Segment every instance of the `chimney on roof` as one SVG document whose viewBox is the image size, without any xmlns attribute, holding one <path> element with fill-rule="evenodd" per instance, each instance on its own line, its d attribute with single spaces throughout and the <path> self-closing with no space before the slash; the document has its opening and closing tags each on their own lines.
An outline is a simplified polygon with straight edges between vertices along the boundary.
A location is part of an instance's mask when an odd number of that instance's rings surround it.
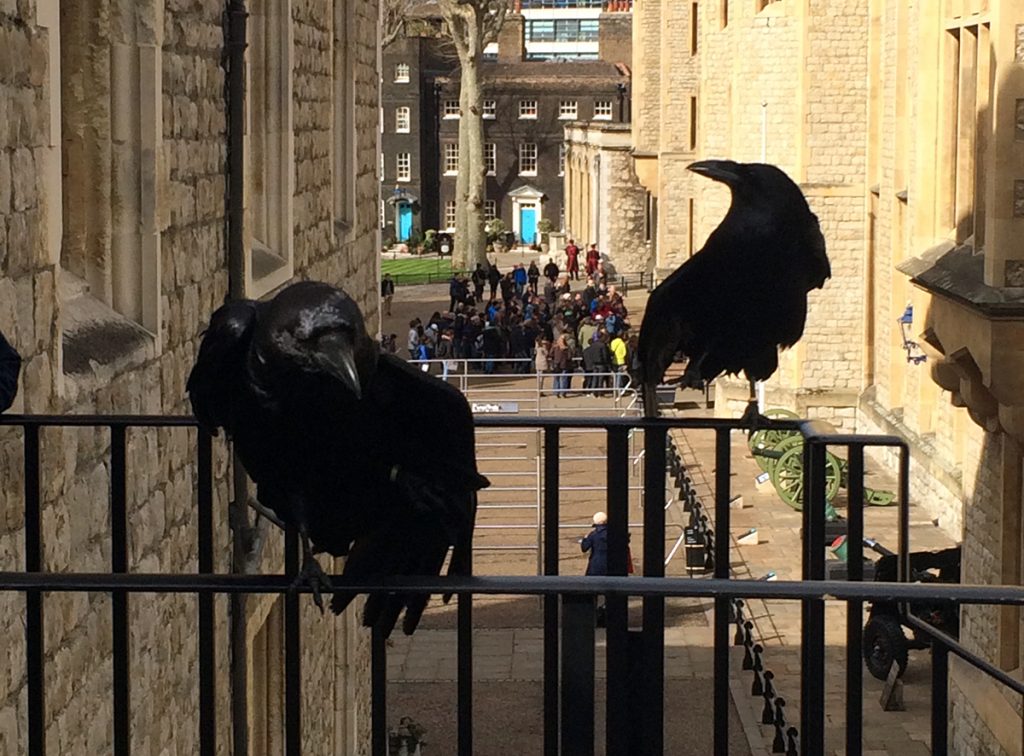
<svg viewBox="0 0 1024 756">
<path fill-rule="evenodd" d="M 516 63 L 525 60 L 525 46 L 524 37 L 525 27 L 523 15 L 516 13 L 512 13 L 507 15 L 499 32 L 498 41 L 498 63 Z"/>
<path fill-rule="evenodd" d="M 621 63 L 632 66 L 632 14 L 627 12 L 612 12 L 602 12 L 599 18 L 599 58 L 610 63 Z"/>
</svg>

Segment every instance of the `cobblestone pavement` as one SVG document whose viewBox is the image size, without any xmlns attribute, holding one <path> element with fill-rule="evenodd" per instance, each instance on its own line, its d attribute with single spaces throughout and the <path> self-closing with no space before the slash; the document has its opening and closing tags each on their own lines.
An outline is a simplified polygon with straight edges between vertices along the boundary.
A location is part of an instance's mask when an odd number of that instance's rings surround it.
<svg viewBox="0 0 1024 756">
<path fill-rule="evenodd" d="M 474 751 L 499 756 L 542 753 L 542 623 L 537 599 L 494 597 L 475 602 Z M 428 728 L 428 754 L 455 753 L 455 663 L 454 610 L 433 603 L 415 637 L 393 637 L 389 650 L 389 722 L 408 715 Z M 679 599 L 668 607 L 666 626 L 666 754 L 709 754 L 711 747 L 712 651 L 711 604 Z M 746 507 L 731 511 L 734 535 L 757 527 L 760 543 L 746 547 L 733 543 L 731 570 L 737 578 L 760 578 L 772 570 L 781 579 L 799 579 L 801 515 L 784 504 L 771 487 L 758 486 L 754 479 L 760 471 L 747 449 L 745 436 L 734 434 L 731 493 L 742 495 Z M 929 752 L 929 652 L 912 650 L 904 679 L 906 712 L 883 712 L 878 702 L 883 685 L 864 672 L 864 753 L 912 755 Z M 765 647 L 765 664 L 774 672 L 777 690 L 786 698 L 789 720 L 798 719 L 800 605 L 785 601 L 750 602 L 757 638 Z M 563 440 L 563 455 L 583 458 L 563 462 L 563 524 L 584 529 L 593 510 L 603 508 L 604 465 L 587 459 L 605 453 L 600 438 L 569 437 Z M 826 611 L 826 753 L 841 754 L 844 749 L 846 604 L 832 601 Z M 733 706 L 730 712 L 731 754 L 770 753 L 775 728 L 761 725 L 762 698 L 750 696 L 751 673 L 741 671 L 742 649 L 731 649 Z M 678 432 L 675 440 L 703 501 L 711 509 L 714 453 L 712 433 Z M 401 343 L 410 317 L 424 317 L 446 304 L 447 286 L 405 287 L 384 330 L 398 333 Z M 476 562 L 479 574 L 536 574 L 536 555 L 529 550 L 532 535 L 515 543 L 521 551 L 481 553 Z M 918 507 L 911 507 L 913 549 L 944 548 L 951 542 Z M 865 532 L 891 548 L 896 542 L 896 508 L 867 508 Z M 561 569 L 567 574 L 581 574 L 585 562 L 575 543 L 582 531 L 568 529 L 560 547 Z M 598 753 L 603 753 L 604 631 L 598 631 L 597 657 Z M 582 398 L 557 401 L 549 397 L 541 400 L 546 409 L 600 411 L 599 400 Z M 516 462 L 481 461 L 488 472 L 508 475 L 495 487 L 513 489 Z M 685 415 L 709 414 L 700 395 L 679 394 L 678 410 Z M 868 486 L 894 489 L 895 479 L 868 462 Z M 482 511 L 481 523 L 511 522 L 515 511 Z M 630 507 L 630 523 L 642 520 L 639 500 L 633 496 Z M 669 575 L 685 574 L 681 555 L 668 567 Z M 681 526 L 687 516 L 673 505 L 669 520 Z M 492 494 L 505 502 L 516 502 L 521 494 L 510 491 Z M 524 506 L 519 524 L 535 523 L 535 512 Z M 494 545 L 497 534 L 482 530 L 479 536 Z M 631 626 L 639 625 L 638 607 L 631 608 Z M 674 542 L 678 531 L 669 529 L 666 548 Z M 630 300 L 632 311 L 643 304 Z M 596 480 L 597 486 L 575 485 Z"/>
</svg>

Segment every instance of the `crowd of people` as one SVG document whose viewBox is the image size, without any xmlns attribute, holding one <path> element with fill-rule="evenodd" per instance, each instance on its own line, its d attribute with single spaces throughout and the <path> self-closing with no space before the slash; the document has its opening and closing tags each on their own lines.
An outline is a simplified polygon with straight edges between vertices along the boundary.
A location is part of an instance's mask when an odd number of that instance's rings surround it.
<svg viewBox="0 0 1024 756">
<path fill-rule="evenodd" d="M 425 323 L 417 317 L 410 322 L 405 346 L 409 357 L 445 378 L 466 359 L 469 371 L 537 373 L 544 391 L 544 376 L 551 376 L 554 396 L 563 397 L 571 393 L 573 373 L 584 372 L 582 390 L 594 394 L 624 387 L 636 361 L 637 337 L 631 332 L 626 305 L 616 287 L 605 282 L 603 271 L 595 264 L 582 289 L 572 291 L 570 283 L 571 269 L 564 274 L 552 258 L 541 268 L 532 260 L 527 267 L 519 263 L 503 273 L 494 262 L 486 270 L 481 263 L 467 276 L 454 274 L 449 283 L 449 309 L 433 313 Z M 400 350 L 396 333 L 384 337 L 382 348 L 393 353 Z"/>
</svg>

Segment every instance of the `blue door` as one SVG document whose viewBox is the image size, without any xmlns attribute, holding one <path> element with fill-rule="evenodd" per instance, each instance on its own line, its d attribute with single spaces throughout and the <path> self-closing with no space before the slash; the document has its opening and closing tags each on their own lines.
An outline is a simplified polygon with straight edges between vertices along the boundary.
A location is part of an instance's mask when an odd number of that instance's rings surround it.
<svg viewBox="0 0 1024 756">
<path fill-rule="evenodd" d="M 397 241 L 404 242 L 408 241 L 412 233 L 413 219 L 412 206 L 407 202 L 403 201 L 398 203 Z"/>
<path fill-rule="evenodd" d="M 536 209 L 533 207 L 522 207 L 520 211 L 520 238 L 523 244 L 531 244 L 535 243 L 537 222 L 536 217 Z"/>
</svg>

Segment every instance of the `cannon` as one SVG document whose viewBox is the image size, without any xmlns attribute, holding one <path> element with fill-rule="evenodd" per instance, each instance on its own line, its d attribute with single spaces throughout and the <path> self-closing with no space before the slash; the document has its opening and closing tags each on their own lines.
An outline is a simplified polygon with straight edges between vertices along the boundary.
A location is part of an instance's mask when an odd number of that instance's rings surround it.
<svg viewBox="0 0 1024 756">
<path fill-rule="evenodd" d="M 768 427 L 754 432 L 747 441 L 755 460 L 764 472 L 768 473 L 775 490 L 783 501 L 797 511 L 802 510 L 803 494 L 803 439 L 799 432 L 794 430 L 782 430 Z M 831 504 L 841 488 L 848 487 L 847 462 L 827 450 L 825 457 L 825 501 Z M 893 503 L 896 495 L 891 492 L 864 488 L 865 505 L 886 506 Z M 772 408 L 763 413 L 770 419 L 797 419 L 798 415 L 786 409 Z"/>
</svg>

